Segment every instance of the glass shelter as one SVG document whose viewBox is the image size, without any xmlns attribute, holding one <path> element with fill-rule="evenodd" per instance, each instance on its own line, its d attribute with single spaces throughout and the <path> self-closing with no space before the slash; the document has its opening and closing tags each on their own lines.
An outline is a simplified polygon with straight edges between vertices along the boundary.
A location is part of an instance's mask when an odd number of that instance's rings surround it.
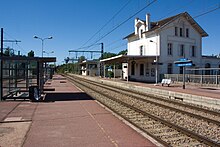
<svg viewBox="0 0 220 147">
<path fill-rule="evenodd" d="M 9 57 L 5 56 L 1 57 L 1 69 L 0 73 L 1 77 L 1 81 L 0 85 L 1 93 L 0 91 L 1 100 L 3 100 L 11 98 L 15 99 L 18 98 L 28 98 L 29 96 L 29 90 L 30 86 L 34 86 L 38 88 L 42 94 L 43 91 L 43 86 L 46 81 L 47 80 L 52 77 L 51 74 L 52 76 L 54 70 L 49 68 L 54 68 L 54 66 L 48 66 L 49 61 L 50 62 L 56 62 L 56 58 L 49 58 L 27 57 L 17 57 L 19 56 Z"/>
</svg>

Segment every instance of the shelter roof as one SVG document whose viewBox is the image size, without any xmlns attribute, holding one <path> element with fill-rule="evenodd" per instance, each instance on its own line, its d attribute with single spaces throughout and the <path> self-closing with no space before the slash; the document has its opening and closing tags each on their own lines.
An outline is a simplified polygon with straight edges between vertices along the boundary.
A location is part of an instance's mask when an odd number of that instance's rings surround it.
<svg viewBox="0 0 220 147">
<path fill-rule="evenodd" d="M 81 65 L 86 64 L 96 64 L 100 62 L 96 60 L 85 60 L 80 63 Z"/>
<path fill-rule="evenodd" d="M 137 60 L 149 58 L 154 57 L 155 59 L 155 56 L 147 56 L 133 55 L 120 55 L 116 56 L 109 58 L 101 60 L 99 61 L 107 64 L 116 63 L 123 63 L 123 62 L 125 63 L 129 61 L 130 60 Z"/>
<path fill-rule="evenodd" d="M 56 62 L 56 57 L 30 57 L 16 56 L 2 56 L 4 57 L 0 57 L 0 59 L 5 60 L 21 60 L 32 61 L 47 62 Z"/>
</svg>

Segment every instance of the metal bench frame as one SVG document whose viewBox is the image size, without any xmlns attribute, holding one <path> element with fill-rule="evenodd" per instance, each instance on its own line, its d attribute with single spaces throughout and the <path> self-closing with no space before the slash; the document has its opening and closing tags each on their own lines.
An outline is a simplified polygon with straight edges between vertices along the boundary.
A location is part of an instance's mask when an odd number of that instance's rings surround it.
<svg viewBox="0 0 220 147">
<path fill-rule="evenodd" d="M 169 86 L 172 82 L 171 79 L 162 79 L 161 83 L 163 87 L 165 83 L 166 84 L 168 85 L 169 88 Z"/>
</svg>

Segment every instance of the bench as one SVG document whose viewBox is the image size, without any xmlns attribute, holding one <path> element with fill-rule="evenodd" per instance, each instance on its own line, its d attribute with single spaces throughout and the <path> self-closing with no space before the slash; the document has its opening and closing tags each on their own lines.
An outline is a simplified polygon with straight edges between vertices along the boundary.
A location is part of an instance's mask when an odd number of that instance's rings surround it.
<svg viewBox="0 0 220 147">
<path fill-rule="evenodd" d="M 14 95 L 18 95 L 16 94 L 21 91 L 20 90 L 19 88 L 15 88 L 11 90 L 10 90 L 6 96 L 7 97 L 13 97 Z"/>
<path fill-rule="evenodd" d="M 25 90 L 22 90 L 18 88 L 13 88 L 15 89 L 11 89 L 8 93 L 9 94 L 4 95 L 3 100 L 10 99 L 15 99 L 13 100 L 20 99 L 25 99 L 23 100 L 29 99 L 29 94 L 26 93 L 29 91 Z"/>
<path fill-rule="evenodd" d="M 168 86 L 168 88 L 172 81 L 170 80 L 172 79 L 162 79 L 161 83 L 163 87 L 164 84 L 167 84 Z"/>
</svg>

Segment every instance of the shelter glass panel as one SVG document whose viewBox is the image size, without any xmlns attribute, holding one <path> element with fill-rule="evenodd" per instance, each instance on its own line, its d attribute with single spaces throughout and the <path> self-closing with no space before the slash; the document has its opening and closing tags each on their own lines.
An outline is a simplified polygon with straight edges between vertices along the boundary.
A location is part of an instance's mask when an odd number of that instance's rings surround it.
<svg viewBox="0 0 220 147">
<path fill-rule="evenodd" d="M 3 66 L 2 71 L 3 75 L 2 77 L 3 83 L 2 87 L 3 91 L 3 97 L 14 96 L 11 94 L 16 93 L 17 96 L 18 91 L 19 92 L 28 92 L 29 88 L 29 86 L 37 85 L 37 74 L 38 76 L 37 67 L 37 61 L 19 60 L 13 60 L 9 59 L 3 61 Z"/>
</svg>

